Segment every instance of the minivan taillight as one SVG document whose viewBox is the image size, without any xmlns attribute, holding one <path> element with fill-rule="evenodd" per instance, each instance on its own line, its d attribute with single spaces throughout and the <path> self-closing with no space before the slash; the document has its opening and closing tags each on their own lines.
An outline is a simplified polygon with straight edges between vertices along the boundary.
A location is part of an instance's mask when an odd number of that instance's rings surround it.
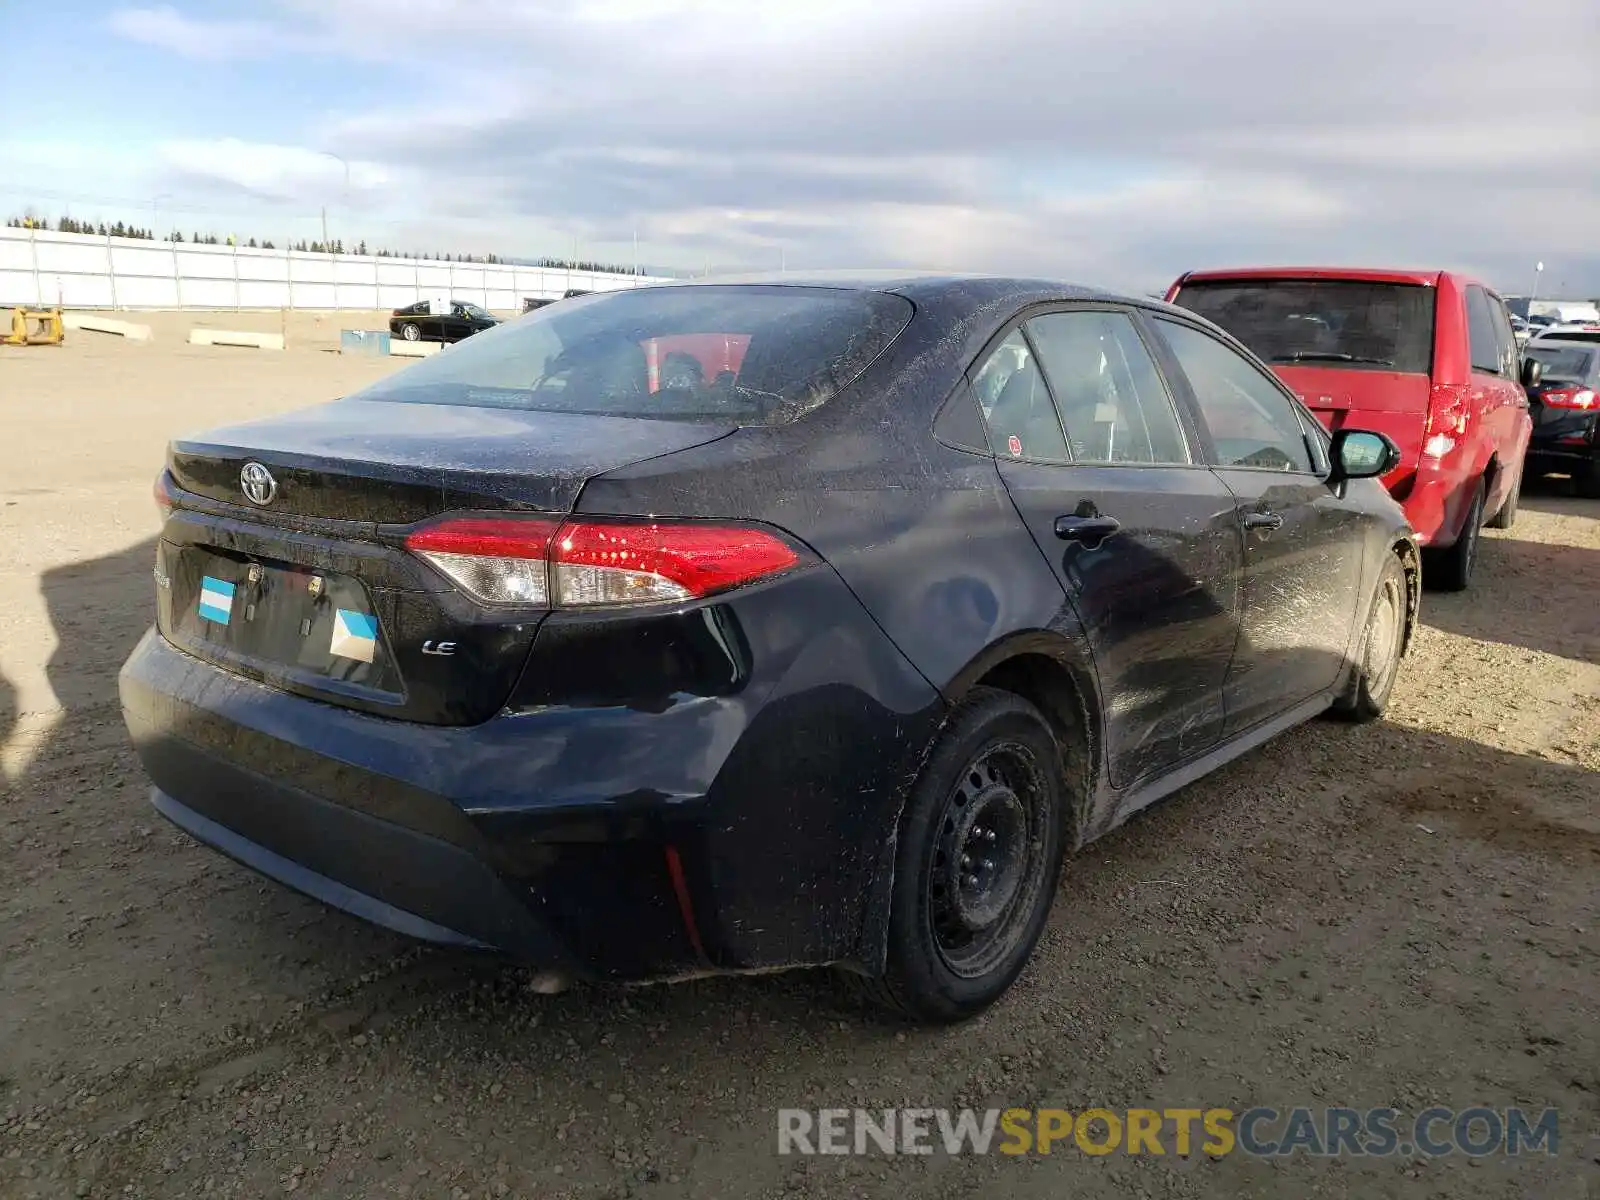
<svg viewBox="0 0 1600 1200">
<path fill-rule="evenodd" d="M 789 570 L 800 563 L 800 554 L 782 538 L 761 528 L 726 523 L 618 518 L 574 518 L 563 521 L 542 517 L 450 517 L 407 535 L 405 545 L 474 597 L 487 603 L 572 608 L 691 600 L 744 585 Z"/>
</svg>

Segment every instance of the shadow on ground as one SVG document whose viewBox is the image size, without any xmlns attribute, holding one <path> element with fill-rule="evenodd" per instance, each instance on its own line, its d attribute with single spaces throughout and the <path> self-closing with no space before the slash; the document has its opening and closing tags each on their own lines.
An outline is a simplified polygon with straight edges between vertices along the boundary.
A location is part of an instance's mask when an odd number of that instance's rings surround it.
<svg viewBox="0 0 1600 1200">
<path fill-rule="evenodd" d="M 1600 501 L 1578 500 L 1563 494 L 1564 480 L 1529 480 L 1519 503 L 1525 518 L 1506 533 L 1487 531 L 1480 544 L 1478 565 L 1469 589 L 1460 593 L 1425 592 L 1421 619 L 1427 626 L 1481 641 L 1496 642 L 1586 662 L 1600 662 L 1600 550 L 1548 540 L 1528 540 L 1526 515 L 1533 512 L 1600 521 Z"/>
</svg>

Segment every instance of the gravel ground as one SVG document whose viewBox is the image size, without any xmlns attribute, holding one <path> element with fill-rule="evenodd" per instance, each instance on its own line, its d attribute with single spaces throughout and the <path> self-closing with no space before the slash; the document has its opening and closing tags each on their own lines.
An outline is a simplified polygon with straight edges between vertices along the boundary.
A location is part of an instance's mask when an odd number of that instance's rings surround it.
<svg viewBox="0 0 1600 1200">
<path fill-rule="evenodd" d="M 1465 596 L 1430 595 L 1386 722 L 1359 728 L 1315 721 L 1161 804 L 1070 863 L 1042 946 L 1017 988 L 985 1017 L 954 1031 L 901 1030 L 862 1010 L 829 974 L 804 973 L 539 997 L 521 970 L 487 957 L 415 947 L 263 881 L 178 834 L 153 814 L 117 712 L 113 675 L 151 615 L 152 478 L 168 435 L 330 397 L 393 367 L 304 349 L 273 354 L 79 337 L 63 348 L 0 352 L 0 1112 L 0 1196 L 674 1197 L 1131 1196 L 1589 1197 L 1600 1193 L 1600 914 L 1600 506 L 1531 487 L 1515 530 L 1485 535 L 1480 579 Z M 891 1106 L 1228 1107 L 1557 1107 L 1562 1149 L 1555 1157 L 1467 1160 L 1084 1156 L 779 1157 L 776 1109 Z"/>
</svg>

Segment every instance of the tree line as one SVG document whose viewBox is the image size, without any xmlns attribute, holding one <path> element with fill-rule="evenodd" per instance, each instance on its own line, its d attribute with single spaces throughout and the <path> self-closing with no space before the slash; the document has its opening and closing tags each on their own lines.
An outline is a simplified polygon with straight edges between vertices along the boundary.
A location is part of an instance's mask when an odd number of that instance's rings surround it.
<svg viewBox="0 0 1600 1200">
<path fill-rule="evenodd" d="M 591 261 L 576 261 L 549 257 L 530 260 L 509 260 L 497 255 L 473 255 L 436 252 L 398 252 L 383 248 L 370 250 L 363 239 L 349 252 L 356 255 L 457 263 L 529 265 L 544 268 L 628 275 L 636 273 L 634 267 Z M 67 216 L 58 217 L 54 222 L 28 214 L 6 219 L 7 227 L 78 234 L 155 241 L 155 234 L 149 229 L 132 226 L 120 221 L 114 223 L 81 221 Z M 215 235 L 192 232 L 187 239 L 180 230 L 173 229 L 164 240 L 178 244 L 213 245 L 236 245 L 233 234 L 221 239 Z M 347 253 L 342 240 L 327 242 L 302 240 L 286 244 L 287 249 L 295 252 L 340 255 Z M 276 250 L 274 241 L 251 238 L 239 245 L 248 248 Z"/>
</svg>

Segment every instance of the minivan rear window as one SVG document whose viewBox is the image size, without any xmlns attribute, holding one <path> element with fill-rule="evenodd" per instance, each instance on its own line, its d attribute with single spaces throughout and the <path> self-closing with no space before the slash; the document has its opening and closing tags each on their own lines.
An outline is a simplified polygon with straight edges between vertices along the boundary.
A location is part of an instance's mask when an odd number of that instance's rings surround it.
<svg viewBox="0 0 1600 1200">
<path fill-rule="evenodd" d="M 1426 286 L 1380 282 L 1309 279 L 1193 281 L 1182 286 L 1175 301 L 1222 327 L 1264 360 L 1275 365 L 1318 364 L 1345 368 L 1427 374 L 1431 372 L 1436 290 Z"/>
<path fill-rule="evenodd" d="M 915 310 L 904 297 L 872 291 L 777 285 L 709 285 L 684 284 L 600 293 L 558 301 L 474 336 L 360 392 L 357 398 L 750 425 L 783 424 L 816 408 L 850 385 L 906 326 Z"/>
</svg>

